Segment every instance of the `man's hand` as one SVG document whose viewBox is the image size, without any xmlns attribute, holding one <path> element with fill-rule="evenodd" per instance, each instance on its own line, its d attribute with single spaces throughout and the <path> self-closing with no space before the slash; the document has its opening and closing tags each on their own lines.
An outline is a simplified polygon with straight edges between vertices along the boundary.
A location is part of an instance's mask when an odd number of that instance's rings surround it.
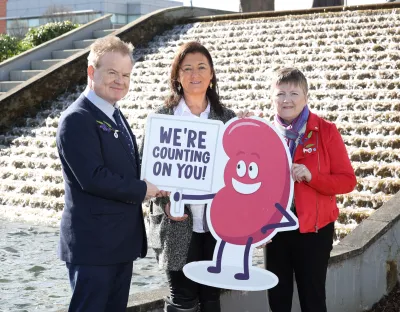
<svg viewBox="0 0 400 312">
<path fill-rule="evenodd" d="M 168 197 L 170 196 L 170 192 L 168 191 L 160 190 L 156 195 L 156 197 Z"/>
<path fill-rule="evenodd" d="M 146 182 L 147 188 L 146 194 L 145 198 L 146 200 L 157 196 L 157 193 L 158 195 L 160 191 L 157 186 L 156 186 L 150 182 L 145 179 L 144 180 L 145 184 Z"/>
<path fill-rule="evenodd" d="M 145 198 L 147 200 L 154 197 L 169 197 L 170 193 L 169 191 L 159 190 L 158 187 L 153 184 L 145 179 L 144 178 L 144 182 L 145 182 L 147 186 L 147 190 Z"/>
<path fill-rule="evenodd" d="M 189 215 L 185 214 L 181 217 L 175 217 L 171 216 L 170 211 L 170 203 L 167 203 L 165 207 L 165 213 L 167 214 L 168 218 L 174 221 L 184 221 L 188 216 Z"/>
</svg>

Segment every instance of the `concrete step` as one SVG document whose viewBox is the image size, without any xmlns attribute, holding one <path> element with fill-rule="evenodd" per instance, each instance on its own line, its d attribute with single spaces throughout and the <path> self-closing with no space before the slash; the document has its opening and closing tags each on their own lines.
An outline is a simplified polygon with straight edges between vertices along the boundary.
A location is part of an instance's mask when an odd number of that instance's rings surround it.
<svg viewBox="0 0 400 312">
<path fill-rule="evenodd" d="M 91 45 L 95 40 L 96 39 L 84 39 L 86 40 L 81 40 L 75 41 L 73 42 L 74 48 L 79 49 L 83 49 Z"/>
<path fill-rule="evenodd" d="M 44 71 L 42 70 L 13 70 L 15 71 L 10 71 L 10 81 L 25 81 L 33 77 L 42 72 Z"/>
<path fill-rule="evenodd" d="M 53 51 L 52 54 L 53 59 L 64 59 L 69 57 L 73 55 L 78 52 L 82 51 L 84 49 L 69 49 L 67 50 L 63 50 Z"/>
<path fill-rule="evenodd" d="M 45 70 L 63 60 L 61 59 L 49 59 L 47 60 L 36 60 L 31 62 L 31 69 L 34 70 Z"/>
<path fill-rule="evenodd" d="M 22 81 L 0 81 L 0 92 L 6 92 L 12 89 L 22 83 L 24 82 Z"/>
<path fill-rule="evenodd" d="M 0 92 L 0 97 L 6 93 L 7 92 Z"/>
<path fill-rule="evenodd" d="M 93 31 L 93 37 L 97 39 L 98 38 L 100 38 L 110 34 L 114 32 L 115 31 L 117 30 L 114 29 L 109 29 L 105 30 L 99 30 Z"/>
</svg>

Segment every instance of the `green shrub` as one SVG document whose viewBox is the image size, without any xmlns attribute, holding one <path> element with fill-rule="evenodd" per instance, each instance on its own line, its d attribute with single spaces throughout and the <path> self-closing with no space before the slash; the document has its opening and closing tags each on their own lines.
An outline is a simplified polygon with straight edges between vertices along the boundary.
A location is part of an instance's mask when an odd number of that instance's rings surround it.
<svg viewBox="0 0 400 312">
<path fill-rule="evenodd" d="M 20 40 L 18 44 L 19 48 L 19 53 L 21 53 L 34 47 L 33 46 L 31 43 L 24 40 Z"/>
<path fill-rule="evenodd" d="M 0 62 L 1 62 L 19 53 L 19 41 L 17 38 L 9 36 L 9 35 L 0 34 Z"/>
<path fill-rule="evenodd" d="M 63 22 L 58 22 L 50 23 L 40 26 L 36 28 L 31 28 L 26 35 L 23 41 L 34 46 L 39 45 L 47 41 L 55 38 L 80 26 L 78 24 L 74 24 L 68 20 Z"/>
<path fill-rule="evenodd" d="M 42 43 L 57 37 L 75 28 L 79 27 L 79 24 L 74 24 L 69 21 L 60 22 L 50 23 L 43 25 L 39 27 L 30 29 L 23 40 L 4 34 L 0 34 L 0 62 L 19 54 L 29 49 Z"/>
</svg>

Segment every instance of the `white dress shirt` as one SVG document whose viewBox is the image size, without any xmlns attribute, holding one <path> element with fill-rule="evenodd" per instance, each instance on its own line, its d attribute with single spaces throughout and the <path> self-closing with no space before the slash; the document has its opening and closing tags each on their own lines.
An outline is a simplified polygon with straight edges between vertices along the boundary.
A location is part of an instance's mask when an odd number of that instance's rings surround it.
<svg viewBox="0 0 400 312">
<path fill-rule="evenodd" d="M 98 96 L 89 86 L 87 86 L 83 93 L 93 104 L 105 114 L 116 124 L 117 124 L 113 116 L 115 109 L 119 108 L 118 104 L 116 103 L 113 105 L 107 101 Z M 124 122 L 122 122 L 129 136 L 130 136 L 129 130 Z M 130 138 L 132 142 L 132 138 L 130 137 Z"/>
<path fill-rule="evenodd" d="M 197 233 L 204 233 L 204 226 L 203 219 L 205 207 L 205 204 L 191 204 L 190 207 L 192 212 L 193 218 L 193 231 Z M 210 101 L 205 109 L 199 116 L 193 115 L 182 96 L 182 98 L 179 103 L 174 109 L 174 116 L 186 116 L 190 118 L 197 118 L 208 119 L 210 111 Z"/>
</svg>

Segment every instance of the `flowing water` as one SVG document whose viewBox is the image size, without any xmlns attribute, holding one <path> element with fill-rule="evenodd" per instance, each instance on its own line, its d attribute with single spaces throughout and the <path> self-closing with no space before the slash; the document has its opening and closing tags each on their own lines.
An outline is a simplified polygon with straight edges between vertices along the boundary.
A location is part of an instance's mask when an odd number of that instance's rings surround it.
<svg viewBox="0 0 400 312">
<path fill-rule="evenodd" d="M 59 235 L 58 227 L 53 227 L 41 225 L 33 225 L 28 223 L 12 222 L 0 218 L 0 311 L 5 312 L 56 311 L 67 308 L 71 292 L 65 263 L 59 260 L 56 253 Z M 166 278 L 163 270 L 159 269 L 153 253 L 150 248 L 147 257 L 134 262 L 133 274 L 131 283 L 130 294 L 149 291 L 167 286 Z M 255 250 L 253 260 L 253 265 L 263 265 L 263 256 L 261 250 Z"/>
<path fill-rule="evenodd" d="M 65 263 L 59 260 L 56 253 L 59 235 L 59 228 L 12 222 L 0 219 L 0 311 L 8 312 L 15 311 L 58 311 L 68 305 L 71 292 Z M 139 292 L 150 291 L 167 285 L 165 276 L 158 266 L 150 249 L 149 255 L 145 258 L 134 261 L 134 270 L 130 290 L 131 294 Z"/>
</svg>

